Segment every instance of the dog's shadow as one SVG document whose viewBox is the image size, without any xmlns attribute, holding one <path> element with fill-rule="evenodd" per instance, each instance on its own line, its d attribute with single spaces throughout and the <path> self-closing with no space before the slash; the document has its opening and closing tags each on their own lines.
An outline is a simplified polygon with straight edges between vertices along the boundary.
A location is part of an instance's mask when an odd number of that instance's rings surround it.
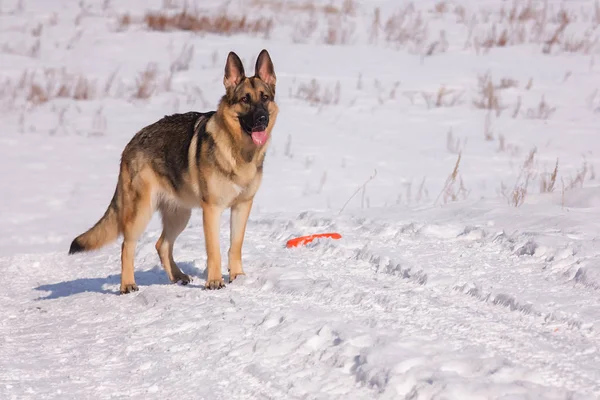
<svg viewBox="0 0 600 400">
<path fill-rule="evenodd" d="M 82 278 L 50 284 L 41 285 L 35 288 L 35 290 L 50 292 L 47 296 L 38 298 L 37 300 L 45 300 L 61 298 L 87 292 L 93 292 L 105 294 L 118 294 L 119 290 L 111 290 L 106 288 L 106 286 L 119 286 L 121 274 L 113 274 L 103 278 Z M 169 280 L 165 271 L 160 265 L 156 265 L 155 267 L 149 270 L 135 272 L 135 278 L 138 286 L 164 285 L 168 285 L 172 284 Z M 197 268 L 193 262 L 179 262 L 177 264 L 182 271 L 193 279 L 206 279 L 206 270 Z"/>
</svg>

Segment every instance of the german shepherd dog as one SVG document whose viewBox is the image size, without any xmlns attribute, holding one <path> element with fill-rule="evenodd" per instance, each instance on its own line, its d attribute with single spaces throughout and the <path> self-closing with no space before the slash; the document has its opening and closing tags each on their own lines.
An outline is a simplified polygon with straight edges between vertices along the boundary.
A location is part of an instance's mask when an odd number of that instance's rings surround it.
<svg viewBox="0 0 600 400">
<path fill-rule="evenodd" d="M 167 116 L 137 132 L 122 152 L 117 186 L 111 202 L 103 217 L 89 230 L 74 239 L 68 254 L 97 249 L 123 236 L 121 259 L 122 268 L 120 292 L 123 294 L 138 290 L 134 276 L 134 255 L 137 241 L 147 226 L 155 210 L 161 212 L 163 231 L 155 246 L 162 264 L 171 282 L 190 283 L 190 277 L 183 273 L 173 261 L 173 243 L 187 225 L 193 208 L 202 207 L 207 257 L 206 289 L 219 289 L 225 286 L 222 275 L 219 238 L 220 216 L 226 208 L 231 208 L 230 235 L 231 239 L 228 254 L 229 282 L 243 273 L 241 253 L 247 222 L 255 195 L 261 183 L 265 155 L 278 112 L 275 96 L 276 75 L 269 53 L 263 49 L 257 58 L 254 76 L 246 78 L 241 60 L 233 51 L 227 57 L 224 77 L 225 95 L 221 98 L 217 110 L 205 113 L 192 112 Z"/>
</svg>

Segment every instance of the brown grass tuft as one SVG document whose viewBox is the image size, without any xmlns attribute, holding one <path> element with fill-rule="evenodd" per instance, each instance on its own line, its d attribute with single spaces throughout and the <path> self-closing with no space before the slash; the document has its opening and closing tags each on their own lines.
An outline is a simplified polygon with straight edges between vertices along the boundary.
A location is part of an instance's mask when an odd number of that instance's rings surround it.
<svg viewBox="0 0 600 400">
<path fill-rule="evenodd" d="M 411 50 L 417 52 L 422 48 L 427 38 L 428 29 L 427 24 L 420 11 L 416 11 L 414 4 L 410 3 L 406 6 L 390 16 L 385 22 L 382 27 L 386 41 L 398 47 L 412 46 Z"/>
<path fill-rule="evenodd" d="M 516 181 L 512 189 L 506 187 L 502 181 L 500 191 L 510 205 L 517 207 L 521 206 L 524 202 L 527 195 L 530 181 L 535 177 L 534 162 L 537 149 L 533 148 L 524 162 L 522 166 Z"/>
<path fill-rule="evenodd" d="M 245 16 L 241 17 L 230 16 L 226 12 L 216 15 L 203 15 L 199 10 L 192 11 L 184 8 L 182 11 L 173 14 L 162 10 L 157 12 L 148 12 L 144 18 L 144 22 L 149 29 L 160 31 L 168 31 L 179 30 L 196 32 L 211 33 L 223 35 L 231 35 L 243 33 L 248 34 L 262 34 L 268 38 L 273 27 L 273 19 L 268 19 L 260 18 L 253 20 L 249 19 Z"/>
<path fill-rule="evenodd" d="M 452 107 L 462 103 L 461 100 L 463 93 L 465 92 L 452 89 L 448 89 L 442 85 L 437 92 L 432 93 L 426 92 L 421 92 L 421 96 L 422 96 L 426 103 L 428 108 Z"/>
<path fill-rule="evenodd" d="M 0 98 L 9 98 L 12 104 L 20 98 L 35 106 L 42 104 L 57 98 L 68 98 L 80 101 L 89 100 L 95 98 L 97 93 L 97 82 L 85 76 L 81 75 L 67 73 L 65 69 L 60 69 L 49 68 L 41 71 L 31 72 L 25 70 L 17 81 L 6 80 L 0 92 Z"/>
<path fill-rule="evenodd" d="M 589 171 L 588 165 L 586 161 L 584 161 L 582 166 L 581 169 L 577 170 L 576 174 L 574 178 L 572 177 L 569 178 L 570 182 L 569 182 L 568 186 L 566 186 L 565 190 L 570 190 L 583 187 L 584 182 L 587 175 Z"/>
<path fill-rule="evenodd" d="M 488 112 L 486 116 L 484 128 L 484 137 L 486 141 L 493 141 L 494 139 L 494 134 L 493 130 L 491 126 L 491 113 Z"/>
<path fill-rule="evenodd" d="M 124 14 L 119 17 L 117 22 L 118 26 L 118 30 L 126 30 L 130 26 L 132 22 L 132 18 L 130 14 L 126 13 L 127 14 Z"/>
<path fill-rule="evenodd" d="M 192 45 L 184 44 L 179 54 L 175 60 L 171 64 L 170 69 L 171 73 L 188 70 L 194 55 L 194 46 Z"/>
<path fill-rule="evenodd" d="M 341 86 L 339 82 L 337 82 L 334 88 L 326 87 L 322 87 L 317 80 L 313 79 L 308 84 L 304 83 L 300 84 L 297 90 L 295 97 L 306 101 L 313 105 L 320 106 L 334 104 L 338 104 L 340 99 L 341 90 Z"/>
<path fill-rule="evenodd" d="M 355 0 L 345 0 L 339 7 L 332 4 L 322 5 L 315 4 L 314 1 L 305 0 L 305 1 L 299 3 L 280 0 L 252 0 L 250 3 L 251 7 L 259 9 L 267 8 L 277 13 L 287 12 L 300 13 L 310 13 L 308 14 L 322 13 L 326 15 L 355 15 L 357 6 Z"/>
<path fill-rule="evenodd" d="M 549 173 L 541 174 L 540 179 L 540 193 L 548 193 L 553 192 L 555 187 L 558 169 L 559 161 L 557 158 L 556 162 L 555 167 L 552 173 L 548 174 Z"/>
<path fill-rule="evenodd" d="M 447 12 L 449 9 L 449 8 L 448 4 L 444 1 L 439 1 L 441 2 L 436 3 L 434 7 L 434 11 L 439 14 L 443 14 Z"/>
<path fill-rule="evenodd" d="M 465 188 L 464 183 L 461 176 L 460 177 L 459 169 L 461 158 L 461 153 L 459 153 L 453 170 L 446 180 L 446 181 L 442 190 L 439 194 L 434 203 L 435 205 L 442 198 L 444 205 L 451 201 L 454 202 L 454 201 L 463 200 L 468 197 L 469 191 Z"/>
<path fill-rule="evenodd" d="M 554 112 L 556 111 L 556 107 L 551 107 L 545 100 L 543 95 L 537 108 L 528 108 L 525 114 L 526 118 L 533 119 L 540 119 L 545 120 L 551 117 Z"/>
<path fill-rule="evenodd" d="M 156 88 L 156 81 L 158 74 L 158 68 L 156 64 L 150 62 L 145 70 L 141 72 L 136 80 L 136 89 L 134 93 L 134 97 L 141 99 L 146 99 L 150 97 L 154 92 Z"/>
<path fill-rule="evenodd" d="M 328 21 L 328 26 L 323 39 L 324 43 L 331 45 L 344 45 L 348 44 L 353 33 L 355 29 L 354 25 L 350 24 L 344 24 L 340 18 L 330 18 Z"/>
<path fill-rule="evenodd" d="M 479 98 L 473 100 L 474 106 L 481 109 L 494 110 L 498 117 L 504 108 L 501 104 L 500 99 L 499 87 L 494 85 L 490 74 L 486 72 L 486 74 L 478 76 L 478 90 Z"/>
<path fill-rule="evenodd" d="M 43 89 L 40 85 L 36 83 L 32 83 L 30 87 L 29 93 L 27 97 L 27 101 L 31 102 L 32 104 L 37 105 L 47 102 L 49 100 L 49 96 L 46 90 Z"/>
</svg>

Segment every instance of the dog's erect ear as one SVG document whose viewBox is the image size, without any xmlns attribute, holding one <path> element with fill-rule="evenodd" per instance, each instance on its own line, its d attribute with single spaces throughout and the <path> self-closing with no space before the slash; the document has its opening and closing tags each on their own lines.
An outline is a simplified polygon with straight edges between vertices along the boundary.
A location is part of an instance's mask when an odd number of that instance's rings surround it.
<svg viewBox="0 0 600 400">
<path fill-rule="evenodd" d="M 263 49 L 258 56 L 255 68 L 255 76 L 257 76 L 266 83 L 271 85 L 275 85 L 276 81 L 276 76 L 274 71 L 274 67 L 269 54 L 266 49 Z"/>
<path fill-rule="evenodd" d="M 230 52 L 227 58 L 225 69 L 224 84 L 226 88 L 234 87 L 240 83 L 245 76 L 244 69 L 241 61 L 235 52 Z"/>
</svg>

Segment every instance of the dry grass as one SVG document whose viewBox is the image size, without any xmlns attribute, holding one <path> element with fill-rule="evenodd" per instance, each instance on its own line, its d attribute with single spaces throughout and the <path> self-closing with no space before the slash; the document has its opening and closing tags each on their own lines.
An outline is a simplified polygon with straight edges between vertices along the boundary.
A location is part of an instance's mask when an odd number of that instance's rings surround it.
<svg viewBox="0 0 600 400">
<path fill-rule="evenodd" d="M 598 95 L 599 91 L 600 90 L 596 89 L 588 96 L 587 101 L 589 109 L 595 113 L 600 112 L 600 99 L 598 99 Z"/>
<path fill-rule="evenodd" d="M 18 55 L 35 58 L 38 58 L 40 53 L 41 47 L 41 40 L 38 36 L 31 45 L 27 45 L 23 44 L 16 45 L 12 43 L 10 44 L 6 43 L 2 45 L 1 51 L 2 53 Z"/>
<path fill-rule="evenodd" d="M 581 168 L 576 171 L 575 177 L 569 177 L 569 182 L 567 186 L 566 186 L 564 190 L 570 190 L 583 187 L 584 182 L 590 170 L 586 161 L 584 161 Z"/>
<path fill-rule="evenodd" d="M 468 197 L 469 191 L 465 188 L 464 183 L 461 176 L 460 177 L 459 169 L 461 158 L 461 154 L 459 153 L 454 167 L 451 173 L 446 180 L 446 181 L 442 190 L 439 194 L 434 203 L 437 204 L 441 197 L 444 204 L 460 200 L 464 200 Z"/>
<path fill-rule="evenodd" d="M 517 99 L 517 103 L 513 112 L 512 117 L 513 119 L 517 117 L 519 115 L 522 103 L 521 97 L 520 95 Z"/>
<path fill-rule="evenodd" d="M 377 170 L 374 170 L 374 172 L 363 184 L 359 186 L 355 192 L 351 195 L 342 207 L 338 213 L 338 215 L 340 215 L 346 207 L 351 200 L 360 192 L 362 191 L 362 200 L 361 204 L 363 209 L 364 207 L 365 199 L 366 187 L 370 181 L 371 182 L 377 175 Z"/>
<path fill-rule="evenodd" d="M 69 99 L 77 101 L 95 100 L 111 96 L 124 97 L 130 95 L 134 98 L 147 99 L 158 91 L 170 91 L 173 76 L 173 72 L 165 74 L 160 73 L 156 64 L 149 64 L 138 76 L 133 86 L 123 87 L 123 83 L 117 78 L 118 72 L 117 68 L 108 76 L 104 82 L 86 76 L 82 74 L 70 73 L 64 68 L 59 69 L 49 68 L 39 71 L 24 71 L 18 79 L 5 79 L 0 86 L 0 99 L 10 108 L 16 107 L 23 103 L 29 106 L 39 106 L 57 99 Z M 203 98 L 198 93 L 194 93 L 194 99 Z"/>
<path fill-rule="evenodd" d="M 478 54 L 482 48 L 486 53 L 492 48 L 528 44 L 537 44 L 545 55 L 557 52 L 579 52 L 587 54 L 597 50 L 598 44 L 596 29 L 598 25 L 594 18 L 590 21 L 588 17 L 591 10 L 581 7 L 579 16 L 574 11 L 569 11 L 562 6 L 550 5 L 546 2 L 527 0 L 516 0 L 508 7 L 502 6 L 499 11 L 493 13 L 482 11 L 471 13 L 471 19 L 470 34 L 467 43 L 472 42 Z M 587 29 L 583 32 L 576 28 L 571 34 L 569 28 L 576 22 L 585 22 L 591 22 Z M 467 18 L 463 16 L 461 20 L 466 22 Z M 595 10 L 599 10 L 597 4 Z"/>
<path fill-rule="evenodd" d="M 359 6 L 355 0 L 324 4 L 311 0 L 251 0 L 241 6 L 242 16 L 234 16 L 224 7 L 214 15 L 188 5 L 186 1 L 165 0 L 160 10 L 148 13 L 136 22 L 143 22 L 149 29 L 161 31 L 181 30 L 224 35 L 244 34 L 270 36 L 275 23 L 282 24 L 291 23 L 293 42 L 304 43 L 315 39 L 330 45 L 345 45 L 353 42 L 352 38 L 367 36 L 369 43 L 377 44 L 382 40 L 388 45 L 427 57 L 447 51 L 449 44 L 444 31 L 431 31 L 431 26 L 437 26 L 436 20 L 456 17 L 456 23 L 467 25 L 466 47 L 474 48 L 477 53 L 495 48 L 535 43 L 545 54 L 560 52 L 595 53 L 600 47 L 596 28 L 600 25 L 600 4 L 571 12 L 564 7 L 531 0 L 516 0 L 495 10 L 476 8 L 470 9 L 442 0 L 434 4 L 432 9 L 426 10 L 412 2 L 402 4 L 394 12 L 384 13 L 377 7 Z M 125 29 L 133 23 L 134 19 L 129 13 L 118 16 L 118 29 Z M 365 25 L 360 19 L 365 16 L 371 19 Z M 581 29 L 581 23 L 589 24 Z M 261 19 L 261 14 L 270 16 Z M 278 16 L 272 20 L 271 15 Z"/>
<path fill-rule="evenodd" d="M 67 98 L 80 101 L 83 100 L 90 100 L 96 97 L 98 92 L 97 87 L 97 81 L 88 78 L 82 75 L 71 74 L 62 69 L 46 69 L 41 72 L 36 72 L 24 71 L 18 81 L 14 82 L 7 80 L 3 86 L 0 93 L 0 97 L 9 98 L 14 102 L 18 97 L 23 96 L 27 103 L 35 106 L 43 104 L 55 98 Z"/>
<path fill-rule="evenodd" d="M 446 32 L 443 30 L 439 32 L 439 36 L 438 40 L 434 41 L 428 46 L 426 51 L 423 53 L 423 57 L 433 56 L 434 55 L 443 53 L 447 51 L 449 47 L 449 43 L 446 37 Z"/>
<path fill-rule="evenodd" d="M 174 73 L 172 69 L 169 74 L 163 76 L 159 73 L 158 66 L 154 63 L 149 63 L 145 70 L 141 71 L 136 79 L 133 97 L 139 99 L 147 99 L 149 98 L 158 91 L 171 91 L 171 87 Z M 201 94 L 196 93 L 196 97 L 201 96 Z"/>
<path fill-rule="evenodd" d="M 554 191 L 555 187 L 558 170 L 559 161 L 557 158 L 554 170 L 550 173 L 544 173 L 540 175 L 540 193 L 550 193 Z"/>
<path fill-rule="evenodd" d="M 332 45 L 345 45 L 349 44 L 354 33 L 355 29 L 355 24 L 349 24 L 345 23 L 338 17 L 334 18 L 328 18 L 328 24 L 327 29 L 324 34 L 323 41 L 325 44 Z"/>
<path fill-rule="evenodd" d="M 120 31 L 128 29 L 131 24 L 132 24 L 133 20 L 130 14 L 126 13 L 118 17 L 117 25 L 118 27 L 119 32 Z"/>
<path fill-rule="evenodd" d="M 509 42 L 509 34 L 507 29 L 502 29 L 501 33 L 497 33 L 497 28 L 495 24 L 494 24 L 491 29 L 487 34 L 484 40 L 480 44 L 483 48 L 488 49 L 495 47 L 505 47 Z"/>
<path fill-rule="evenodd" d="M 493 84 L 492 78 L 490 73 L 486 73 L 486 74 L 478 76 L 478 98 L 473 100 L 473 105 L 477 108 L 495 111 L 497 116 L 499 116 L 504 108 L 501 104 L 500 97 L 500 91 L 502 88 Z"/>
<path fill-rule="evenodd" d="M 510 78 L 502 78 L 498 87 L 500 89 L 514 88 L 518 87 L 519 83 L 517 80 Z"/>
<path fill-rule="evenodd" d="M 440 14 L 444 14 L 449 11 L 449 7 L 448 3 L 444 1 L 439 1 L 441 2 L 436 3 L 434 7 L 434 12 Z"/>
<path fill-rule="evenodd" d="M 568 18 L 563 20 L 553 33 L 549 39 L 545 41 L 542 50 L 543 54 L 551 54 L 553 46 L 559 44 L 564 33 L 570 21 Z M 567 14 L 562 14 L 565 15 Z"/>
<path fill-rule="evenodd" d="M 540 102 L 537 107 L 527 109 L 525 114 L 526 118 L 533 119 L 540 119 L 545 120 L 551 117 L 554 112 L 556 111 L 556 107 L 551 107 L 545 100 L 544 96 L 542 96 Z"/>
<path fill-rule="evenodd" d="M 462 97 L 465 91 L 461 91 L 453 89 L 448 89 L 444 86 L 441 86 L 437 91 L 433 93 L 429 92 L 421 92 L 421 96 L 422 96 L 426 103 L 428 108 L 452 107 L 457 105 L 462 104 Z"/>
<path fill-rule="evenodd" d="M 103 108 L 102 106 L 97 109 L 94 115 L 92 123 L 92 129 L 89 134 L 91 136 L 102 136 L 106 132 L 107 126 L 107 119 L 103 112 Z"/>
<path fill-rule="evenodd" d="M 318 27 L 318 21 L 314 16 L 307 20 L 301 20 L 295 23 L 292 34 L 292 41 L 295 43 L 305 43 L 313 36 L 316 31 Z"/>
<path fill-rule="evenodd" d="M 382 23 L 380 13 L 375 13 L 372 26 L 377 28 L 375 38 L 379 38 L 379 30 L 383 31 L 384 37 L 387 42 L 398 48 L 409 47 L 409 51 L 420 52 L 424 45 L 428 35 L 428 30 L 426 21 L 421 12 L 416 10 L 414 4 L 410 3 L 392 15 Z"/>
<path fill-rule="evenodd" d="M 413 185 L 412 181 L 408 181 L 410 182 L 405 182 L 401 185 L 404 187 L 404 193 L 400 192 L 397 197 L 396 202 L 397 205 L 402 204 L 410 205 L 413 201 L 413 197 L 412 192 Z M 424 177 L 418 187 L 416 195 L 414 197 L 414 202 L 417 204 L 429 199 L 429 192 L 425 184 L 427 179 Z"/>
<path fill-rule="evenodd" d="M 320 106 L 334 104 L 338 104 L 340 100 L 341 88 L 339 81 L 336 84 L 333 89 L 329 87 L 323 87 L 316 79 L 312 79 L 309 83 L 302 83 L 298 86 L 295 97 L 302 100 L 306 101 L 310 104 L 316 106 Z"/>
<path fill-rule="evenodd" d="M 176 58 L 171 64 L 170 69 L 171 73 L 188 70 L 194 55 L 194 46 L 192 45 L 184 44 L 179 54 Z"/>
<path fill-rule="evenodd" d="M 277 13 L 289 12 L 292 13 L 305 13 L 312 14 L 321 13 L 327 15 L 355 15 L 357 7 L 355 0 L 345 0 L 340 7 L 332 4 L 325 5 L 317 4 L 313 1 L 294 2 L 278 0 L 252 0 L 250 3 L 251 7 L 259 9 L 268 9 Z"/>
<path fill-rule="evenodd" d="M 522 166 L 514 186 L 511 188 L 506 187 L 502 181 L 500 191 L 510 205 L 517 207 L 521 206 L 523 204 L 528 193 L 529 185 L 532 179 L 535 178 L 535 156 L 538 149 L 533 148 L 528 155 Z"/>
<path fill-rule="evenodd" d="M 155 82 L 158 74 L 158 70 L 156 64 L 149 64 L 145 70 L 141 72 L 136 80 L 136 89 L 134 93 L 134 97 L 141 99 L 146 99 L 150 97 L 154 92 L 155 88 Z"/>
<path fill-rule="evenodd" d="M 222 35 L 248 34 L 253 35 L 262 35 L 268 38 L 273 27 L 273 20 L 269 18 L 263 18 L 251 19 L 245 16 L 238 17 L 229 15 L 225 10 L 219 14 L 214 15 L 204 14 L 198 10 L 192 10 L 186 8 L 177 12 L 171 12 L 165 9 L 158 11 L 146 13 L 143 20 L 148 29 L 159 31 L 175 31 L 180 30 L 201 33 L 212 33 Z M 132 21 L 130 14 L 125 14 L 119 17 L 118 23 L 120 28 L 125 29 Z"/>
<path fill-rule="evenodd" d="M 461 144 L 461 142 L 460 138 L 455 138 L 453 132 L 452 128 L 450 128 L 447 134 L 446 142 L 446 146 L 449 153 L 454 154 L 461 154 L 464 149 L 465 144 L 466 146 L 466 138 Z"/>
<path fill-rule="evenodd" d="M 491 114 L 487 112 L 486 116 L 484 128 L 484 139 L 487 141 L 493 141 L 494 139 L 494 134 L 493 130 L 491 126 Z"/>
</svg>

